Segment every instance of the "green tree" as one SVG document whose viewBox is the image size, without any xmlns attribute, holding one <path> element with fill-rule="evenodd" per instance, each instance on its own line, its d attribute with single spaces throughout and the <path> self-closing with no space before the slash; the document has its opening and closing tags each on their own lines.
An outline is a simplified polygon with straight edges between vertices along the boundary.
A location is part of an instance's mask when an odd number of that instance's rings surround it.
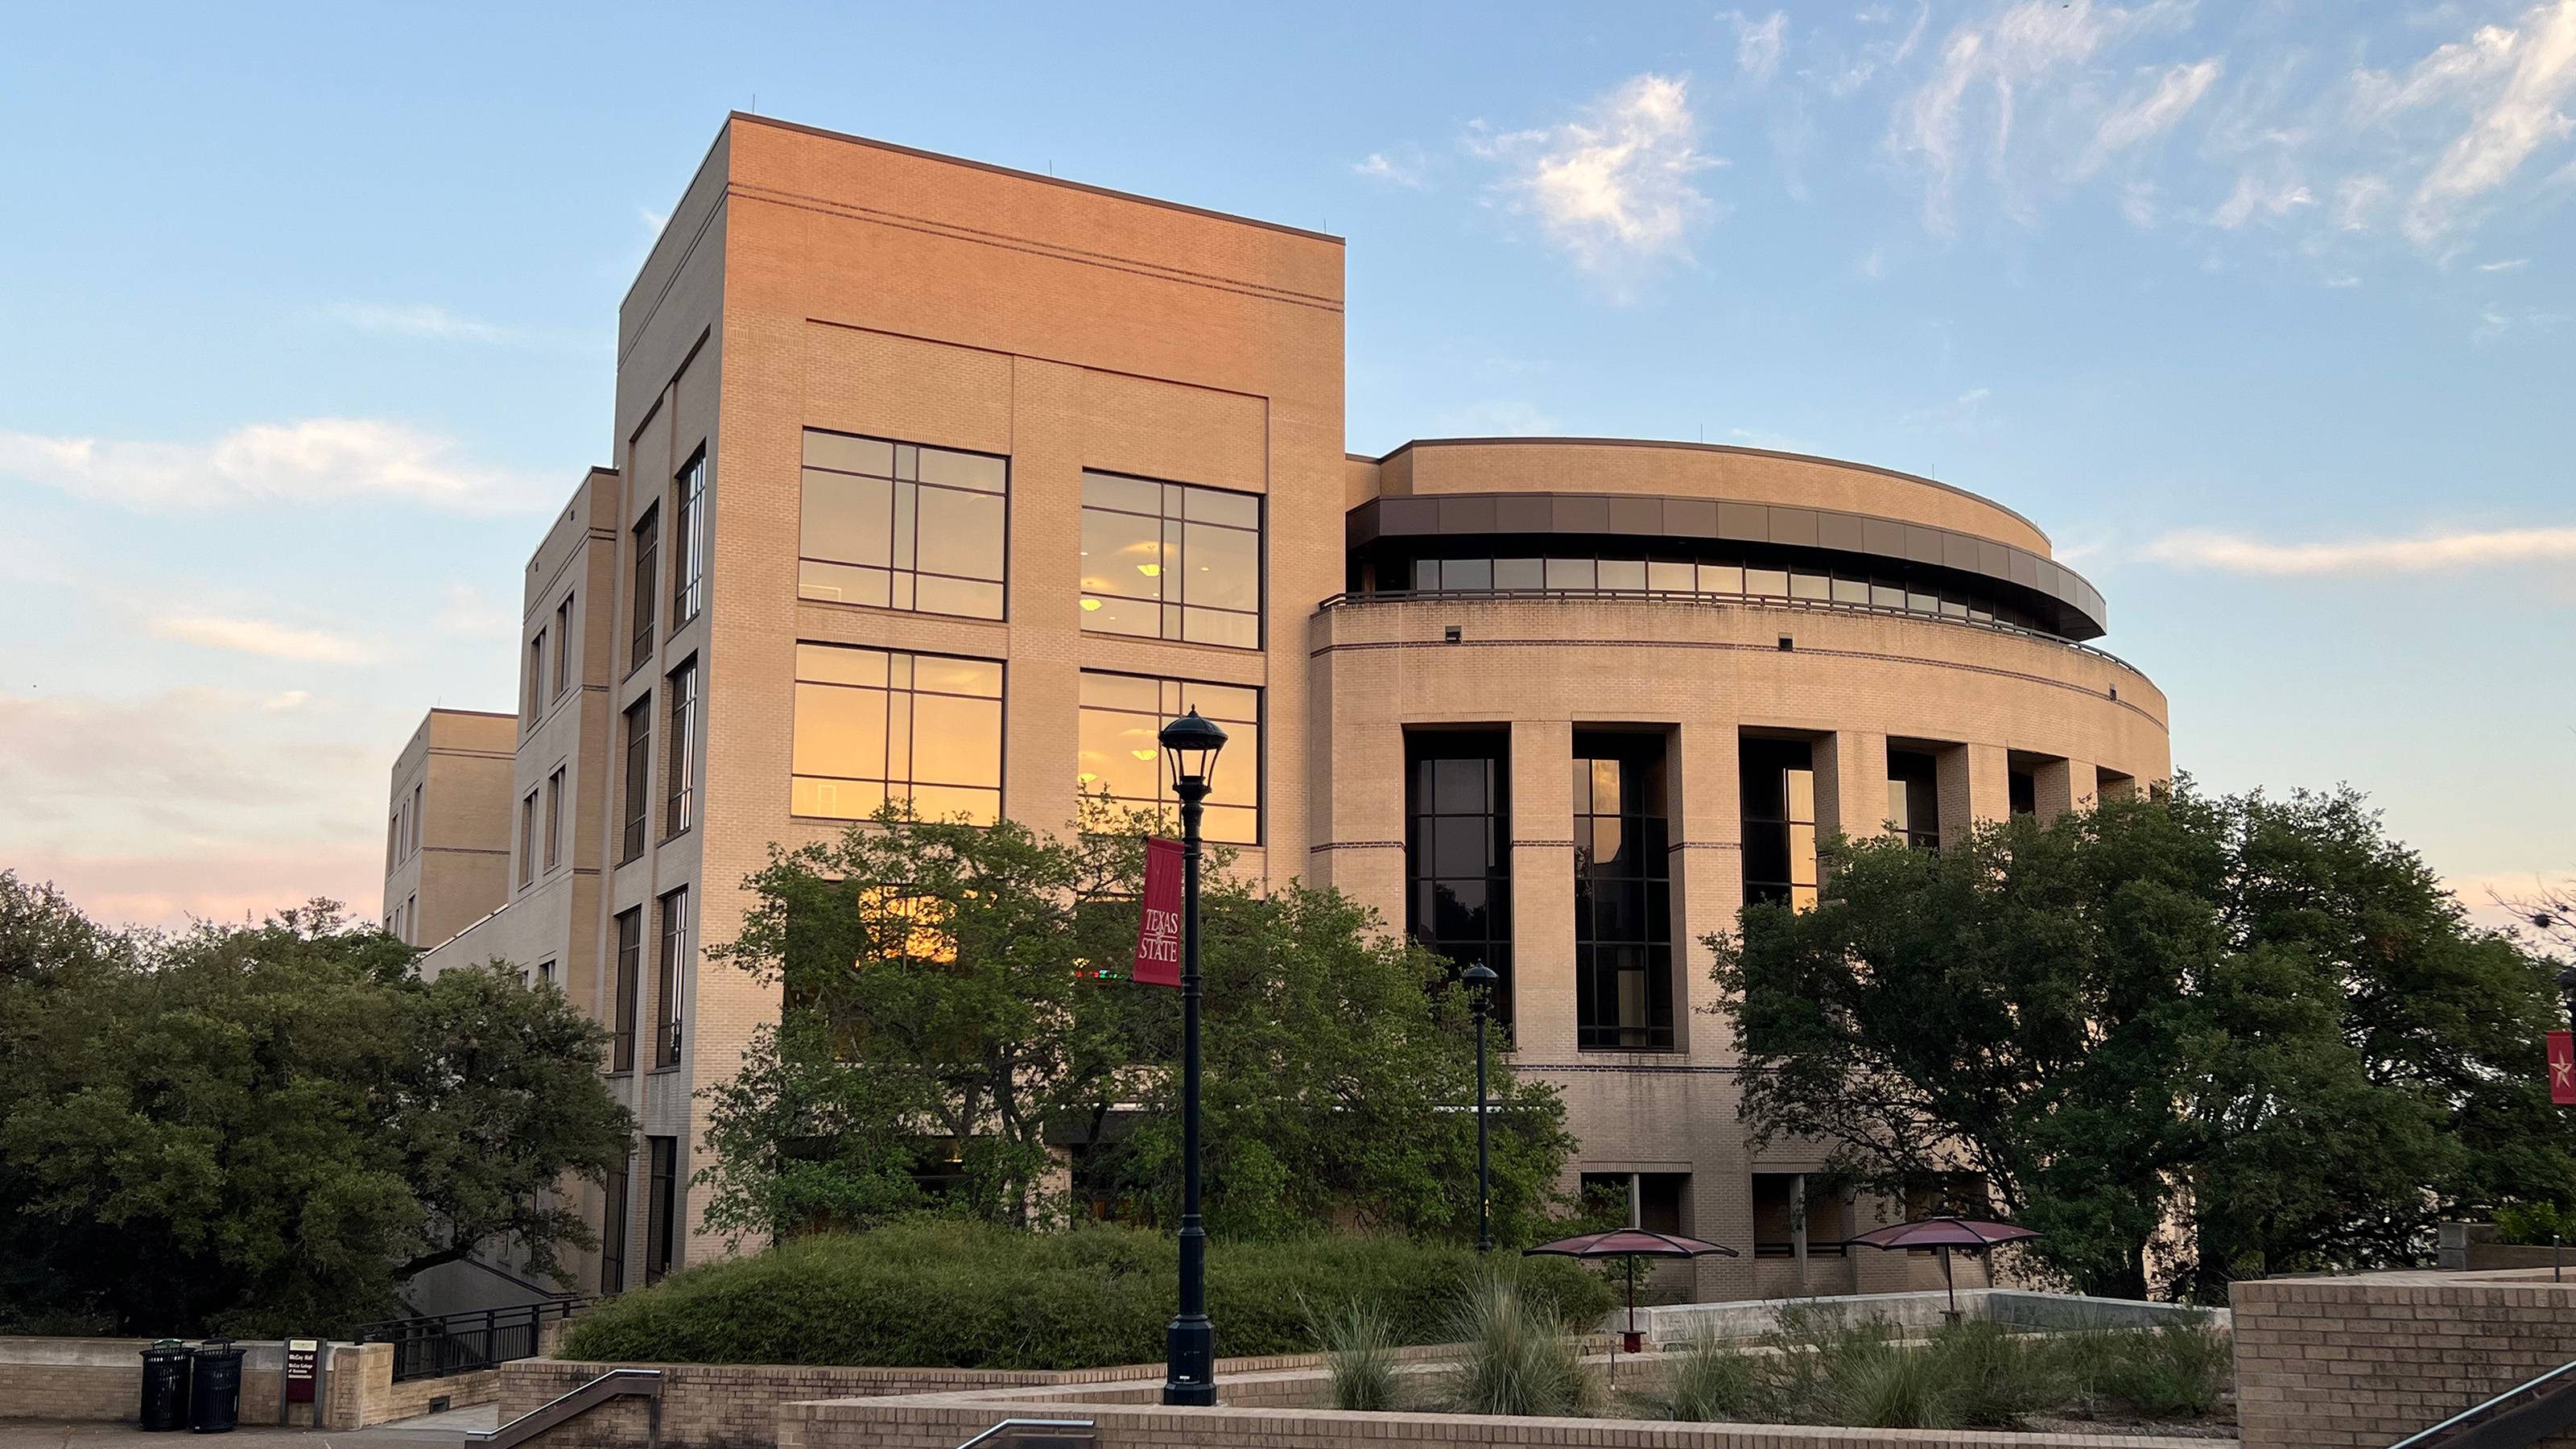
<svg viewBox="0 0 2576 1449">
<path fill-rule="evenodd" d="M 1177 1191 L 1178 1000 L 1171 991 L 1098 979 L 1095 966 L 1123 970 L 1134 943 L 1147 818 L 1092 809 L 1080 830 L 1046 837 L 1008 820 L 990 827 L 922 821 L 892 807 L 835 841 L 779 852 L 748 883 L 757 900 L 736 940 L 711 952 L 782 986 L 782 1022 L 758 1037 L 739 1077 L 710 1091 L 710 1220 L 736 1235 L 869 1226 L 932 1204 L 920 1184 L 934 1174 L 957 1184 L 941 1206 L 1016 1226 L 1065 1217 L 1074 1204 L 1045 1190 L 1067 1149 L 1085 1148 L 1081 1185 L 1150 1220 L 1168 1219 Z M 1229 875 L 1220 849 L 1207 869 L 1203 962 L 1208 976 L 1206 1131 L 1216 1230 L 1238 1236 L 1275 1235 L 1345 1221 L 1455 1235 L 1473 1232 L 1473 1029 L 1445 964 L 1384 932 L 1370 915 L 1335 893 L 1290 885 L 1265 897 Z M 1552 1089 L 1513 1081 L 1496 1061 L 1496 1223 L 1505 1228 L 1541 1213 L 1571 1145 Z"/>
<path fill-rule="evenodd" d="M 2543 1110 L 2536 1067 L 2550 1011 L 2549 973 L 2508 939 L 2472 930 L 2434 877 L 2351 792 L 2208 798 L 2185 785 L 2172 793 L 2063 815 L 2045 828 L 2026 818 L 1978 827 L 1960 848 L 1923 853 L 1886 839 L 1831 842 L 1831 898 L 1811 912 L 1748 908 L 1740 935 L 1709 938 L 1750 1067 L 1744 1109 L 1758 1139 L 1814 1137 L 1859 1184 L 1885 1191 L 1949 1166 L 1983 1174 L 2002 1207 L 2045 1235 L 2035 1250 L 2086 1291 L 2219 1298 L 2236 1275 L 2409 1260 L 2424 1250 L 2433 1217 L 2520 1184 L 2567 1184 L 2576 1167 L 2569 1131 Z M 2170 1271 L 2150 1283 L 2151 1247 Z"/>
<path fill-rule="evenodd" d="M 474 1252 L 513 1251 L 537 1271 L 552 1271 L 559 1244 L 588 1244 L 578 1219 L 542 1201 L 567 1173 L 600 1176 L 621 1151 L 631 1124 L 596 1075 L 602 1035 L 550 987 L 527 988 L 508 969 L 459 969 L 425 984 L 411 973 L 412 949 L 372 928 L 347 925 L 328 901 L 284 912 L 259 927 L 200 925 L 181 935 L 114 935 L 86 925 L 53 893 L 0 874 L 0 1093 L 0 1319 L 134 1332 L 334 1330 L 396 1309 L 395 1288 L 410 1272 Z"/>
</svg>

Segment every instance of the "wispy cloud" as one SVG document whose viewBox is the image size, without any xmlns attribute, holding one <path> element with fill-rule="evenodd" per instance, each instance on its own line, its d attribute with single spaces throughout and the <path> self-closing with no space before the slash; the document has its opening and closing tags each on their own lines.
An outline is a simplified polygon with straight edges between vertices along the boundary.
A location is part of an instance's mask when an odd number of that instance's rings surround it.
<svg viewBox="0 0 2576 1449">
<path fill-rule="evenodd" d="M 511 606 L 487 598 L 482 591 L 470 585 L 450 584 L 443 591 L 443 607 L 433 624 L 440 632 L 471 637 L 497 638 L 514 636 L 518 631 L 521 621 L 518 611 Z"/>
<path fill-rule="evenodd" d="M 2224 67 L 2221 59 L 2214 57 L 2167 68 L 2128 99 L 2103 117 L 2074 173 L 2079 177 L 2091 175 L 2120 152 L 2142 144 L 2170 130 L 2201 100 Z"/>
<path fill-rule="evenodd" d="M 1374 151 L 1362 160 L 1353 164 L 1351 168 L 1354 173 L 1370 180 L 1407 188 L 1420 188 L 1427 180 L 1425 168 L 1419 156 L 1409 157 Z"/>
<path fill-rule="evenodd" d="M 1589 107 L 1580 118 L 1540 129 L 1501 133 L 1471 127 L 1468 150 L 1508 169 L 1495 188 L 1515 206 L 1536 216 L 1545 234 L 1587 271 L 1614 272 L 1657 259 L 1687 255 L 1690 236 L 1717 209 L 1695 178 L 1725 162 L 1700 148 L 1700 126 L 1689 104 L 1687 79 L 1648 73 L 1637 76 Z"/>
<path fill-rule="evenodd" d="M 2232 230 L 2240 228 L 2258 215 L 2281 217 L 2295 210 L 2315 205 L 2315 199 L 2309 189 L 2294 178 L 2266 178 L 2247 172 L 2240 175 L 2232 192 L 2211 214 L 2210 221 L 2220 228 Z"/>
<path fill-rule="evenodd" d="M 2478 264 L 2476 270 L 2485 273 L 2494 273 L 2520 270 L 2528 266 L 2529 258 L 2513 258 Z"/>
<path fill-rule="evenodd" d="M 1981 386 L 1967 390 L 1949 401 L 1909 411 L 1901 415 L 1898 420 L 1902 425 L 1913 426 L 1968 423 L 1976 418 L 1992 395 L 1990 388 Z"/>
<path fill-rule="evenodd" d="M 267 620 L 198 616 L 176 616 L 153 619 L 147 625 L 148 632 L 157 637 L 228 651 L 301 662 L 343 664 L 364 662 L 368 653 L 353 640 L 329 632 L 282 625 Z"/>
<path fill-rule="evenodd" d="M 1733 25 L 1737 41 L 1737 59 L 1739 71 L 1757 84 L 1768 83 L 1777 72 L 1784 50 L 1788 19 L 1784 11 L 1776 10 L 1766 17 L 1755 20 L 1738 11 L 1728 11 L 1725 16 Z"/>
<path fill-rule="evenodd" d="M 462 317 L 434 304 L 392 304 L 348 302 L 333 306 L 331 315 L 340 322 L 363 331 L 387 335 L 442 340 L 488 343 L 505 343 L 523 340 L 524 336 L 519 330 Z"/>
<path fill-rule="evenodd" d="M 639 221 L 647 232 L 657 237 L 669 223 L 670 212 L 658 212 L 640 205 L 635 209 Z"/>
<path fill-rule="evenodd" d="M 2562 107 L 2576 91 L 2576 0 L 2546 0 L 2526 10 L 2513 25 L 2484 25 L 2465 39 L 2441 44 L 2401 75 L 2365 70 L 2352 76 L 2351 113 L 2357 123 L 2403 137 L 2415 112 L 2465 111 L 2467 123 L 2429 160 L 2406 205 L 2400 228 L 2408 239 L 2427 248 L 2470 223 L 2476 205 L 2504 186 L 2539 149 L 2576 131 Z"/>
<path fill-rule="evenodd" d="M 2413 537 L 2288 544 L 2271 543 L 2222 532 L 2199 531 L 2170 534 L 2151 543 L 2142 551 L 2146 559 L 2180 568 L 2204 568 L 2253 575 L 2300 576 L 2428 573 L 2483 565 L 2518 564 L 2576 559 L 2576 527 L 2542 527 Z"/>
<path fill-rule="evenodd" d="M 270 504 L 393 501 L 469 513 L 506 513 L 550 506 L 552 492 L 527 475 L 466 460 L 454 441 L 403 424 L 378 419 L 318 418 L 279 424 L 251 424 L 204 442 L 113 440 L 0 431 L 0 474 L 132 510 L 193 510 Z"/>
</svg>

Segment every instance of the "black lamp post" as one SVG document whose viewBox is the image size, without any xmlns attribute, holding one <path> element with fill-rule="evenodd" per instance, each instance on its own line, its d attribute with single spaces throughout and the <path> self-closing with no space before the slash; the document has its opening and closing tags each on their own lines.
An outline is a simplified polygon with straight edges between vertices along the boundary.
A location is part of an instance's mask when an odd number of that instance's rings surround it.
<svg viewBox="0 0 2576 1449">
<path fill-rule="evenodd" d="M 1476 1247 L 1479 1253 L 1489 1253 L 1493 1247 L 1490 1219 L 1489 1162 L 1489 1111 L 1486 1046 L 1487 1022 L 1491 1008 L 1491 994 L 1499 975 L 1482 963 L 1470 966 L 1463 974 L 1476 1024 L 1477 1170 L 1479 1206 L 1479 1230 Z"/>
<path fill-rule="evenodd" d="M 1205 1241 L 1201 1197 L 1201 1028 L 1203 984 L 1199 961 L 1201 821 L 1216 759 L 1227 739 L 1223 730 L 1192 709 L 1163 727 L 1157 736 L 1169 762 L 1183 833 L 1184 895 L 1182 955 L 1183 1042 L 1182 1095 L 1184 1177 L 1179 1243 L 1179 1311 L 1167 1329 L 1167 1378 L 1161 1399 L 1165 1405 L 1213 1406 L 1215 1402 L 1213 1329 L 1205 1307 Z"/>
</svg>

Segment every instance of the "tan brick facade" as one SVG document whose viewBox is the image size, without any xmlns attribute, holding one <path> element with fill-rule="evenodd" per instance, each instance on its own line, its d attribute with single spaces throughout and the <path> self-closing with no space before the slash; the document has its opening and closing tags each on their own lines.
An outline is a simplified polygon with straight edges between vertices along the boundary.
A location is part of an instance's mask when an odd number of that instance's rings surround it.
<svg viewBox="0 0 2576 1449">
<path fill-rule="evenodd" d="M 1811 740 L 1824 828 L 1881 829 L 1892 740 L 1940 758 L 1945 831 L 2007 812 L 2008 771 L 2026 769 L 2043 813 L 2088 799 L 2101 771 L 2149 782 L 2170 772 L 2162 694 L 2117 659 L 2023 630 L 1750 599 L 1352 599 L 1351 510 L 1383 501 L 1536 493 L 1618 495 L 1618 505 L 1786 519 L 1831 509 L 1854 538 L 1950 537 L 2046 570 L 2047 539 L 2020 515 L 1957 489 L 1885 470 L 1743 449 L 1552 440 L 1423 442 L 1380 461 L 1345 455 L 1340 240 L 737 115 L 721 133 L 620 311 L 614 468 L 593 473 L 532 562 L 521 659 L 568 587 L 581 594 L 577 696 L 520 725 L 504 820 L 560 766 L 578 786 L 572 862 L 523 889 L 512 858 L 508 908 L 433 953 L 428 969 L 495 955 L 529 966 L 553 958 L 576 1001 L 611 1016 L 615 918 L 637 908 L 647 927 L 638 1032 L 650 1035 L 654 902 L 684 888 L 693 904 L 677 1066 L 617 1077 L 647 1136 L 677 1139 L 682 1183 L 706 1122 L 696 1092 L 727 1078 L 777 1005 L 773 989 L 703 954 L 739 928 L 743 880 L 768 854 L 839 830 L 789 813 L 796 645 L 808 641 L 1004 661 L 1002 810 L 1047 828 L 1074 816 L 1080 674 L 1104 669 L 1263 690 L 1263 758 L 1224 764 L 1261 772 L 1262 839 L 1240 866 L 1264 882 L 1300 877 L 1340 887 L 1404 926 L 1406 731 L 1470 723 L 1509 735 L 1518 1065 L 1563 1087 L 1584 1145 L 1578 1171 L 1687 1174 L 1690 1221 L 1722 1242 L 1751 1235 L 1751 1171 L 1735 1115 L 1735 1067 L 1695 940 L 1732 922 L 1743 895 L 1736 750 L 1748 730 Z M 812 427 L 1008 458 L 1007 618 L 989 622 L 799 598 L 801 438 Z M 1662 730 L 1669 741 L 1677 1040 L 1671 1051 L 1587 1051 L 1575 1039 L 1570 751 L 1574 731 L 1605 725 Z M 1078 538 L 1085 469 L 1233 490 L 1262 498 L 1262 649 L 1236 649 L 1084 631 Z M 621 862 L 623 710 L 653 700 L 652 780 L 659 795 L 669 747 L 660 691 L 687 660 L 701 678 L 694 824 L 666 838 L 658 798 L 647 848 Z M 653 509 L 668 549 L 674 478 L 702 449 L 708 461 L 705 605 L 685 623 L 672 618 L 668 554 L 643 659 L 633 656 L 635 527 Z M 1699 1296 L 1744 1296 L 1794 1282 L 1825 1292 L 1937 1284 L 1932 1261 L 1867 1254 L 1786 1266 L 1744 1259 L 1701 1268 Z M 648 1212 L 639 1150 L 624 1258 L 636 1282 Z M 725 1252 L 686 1204 L 682 1260 Z M 1817 1163 L 1783 1154 L 1757 1166 L 1792 1173 Z"/>
</svg>

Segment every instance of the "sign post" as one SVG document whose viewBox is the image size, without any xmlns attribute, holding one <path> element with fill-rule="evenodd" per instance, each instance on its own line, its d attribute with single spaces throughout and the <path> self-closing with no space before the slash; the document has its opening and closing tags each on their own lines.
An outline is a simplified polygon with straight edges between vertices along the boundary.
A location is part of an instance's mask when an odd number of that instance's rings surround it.
<svg viewBox="0 0 2576 1449">
<path fill-rule="evenodd" d="M 284 1343 L 280 1423 L 287 1426 L 293 1423 L 293 1405 L 317 1405 L 317 1391 L 321 1370 L 322 1340 L 310 1338 L 288 1338 Z M 312 1420 L 314 1427 L 320 1427 L 318 1406 Z"/>
</svg>

